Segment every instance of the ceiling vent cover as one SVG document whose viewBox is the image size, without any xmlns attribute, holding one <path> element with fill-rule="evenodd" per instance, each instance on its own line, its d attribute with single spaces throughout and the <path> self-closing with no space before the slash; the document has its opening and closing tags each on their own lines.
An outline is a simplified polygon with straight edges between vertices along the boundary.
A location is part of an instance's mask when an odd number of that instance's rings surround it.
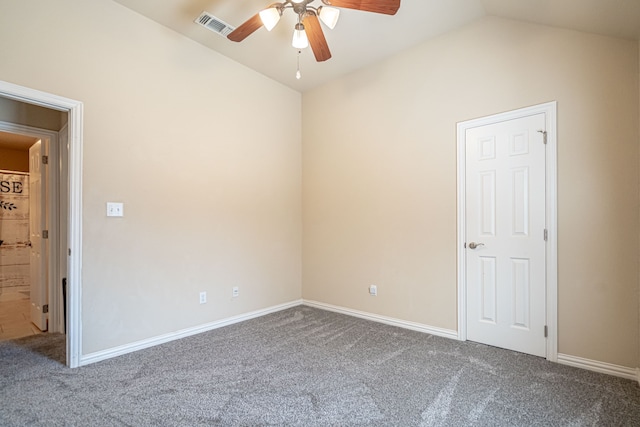
<svg viewBox="0 0 640 427">
<path fill-rule="evenodd" d="M 226 38 L 228 34 L 236 29 L 218 18 L 212 15 L 207 12 L 202 12 L 201 14 L 194 22 L 222 36 Z"/>
</svg>

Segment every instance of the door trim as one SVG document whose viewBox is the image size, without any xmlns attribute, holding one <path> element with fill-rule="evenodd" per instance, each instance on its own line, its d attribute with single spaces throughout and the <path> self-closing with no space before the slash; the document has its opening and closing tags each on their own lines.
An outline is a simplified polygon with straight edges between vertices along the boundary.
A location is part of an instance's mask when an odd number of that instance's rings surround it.
<svg viewBox="0 0 640 427">
<path fill-rule="evenodd" d="M 0 81 L 0 96 L 18 101 L 68 113 L 69 160 L 68 165 L 69 190 L 68 209 L 68 245 L 69 251 L 68 262 L 67 301 L 67 334 L 66 339 L 67 355 L 66 364 L 72 368 L 80 366 L 82 352 L 82 321 L 81 317 L 82 265 L 82 157 L 83 135 L 83 103 L 37 90 L 2 81 Z"/>
<path fill-rule="evenodd" d="M 465 198 L 466 194 L 465 181 L 466 159 L 465 140 L 466 130 L 472 128 L 543 113 L 545 114 L 547 138 L 546 163 L 546 205 L 545 220 L 548 233 L 546 252 L 546 323 L 548 331 L 546 350 L 546 360 L 556 362 L 558 357 L 557 342 L 557 224 L 557 101 L 546 103 L 507 112 L 457 123 L 457 237 L 457 260 L 458 340 L 467 341 L 466 314 L 467 310 L 466 291 L 466 251 L 464 246 L 466 241 L 466 213 Z"/>
</svg>

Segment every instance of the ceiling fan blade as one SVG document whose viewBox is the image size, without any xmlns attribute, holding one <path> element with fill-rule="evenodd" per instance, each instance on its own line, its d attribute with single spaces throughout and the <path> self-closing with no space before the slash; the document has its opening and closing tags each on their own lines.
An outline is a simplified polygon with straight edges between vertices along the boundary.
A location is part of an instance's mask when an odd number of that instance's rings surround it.
<svg viewBox="0 0 640 427">
<path fill-rule="evenodd" d="M 325 61 L 331 58 L 331 53 L 319 21 L 317 16 L 312 13 L 307 13 L 303 20 L 303 26 L 304 24 L 306 34 L 316 59 L 319 63 Z"/>
<path fill-rule="evenodd" d="M 238 27 L 233 31 L 227 35 L 227 38 L 232 41 L 239 42 L 243 41 L 244 39 L 263 26 L 263 24 L 259 14 L 255 14 L 255 15 L 246 21 Z"/>
<path fill-rule="evenodd" d="M 323 3 L 333 6 L 364 11 L 372 12 L 390 15 L 395 15 L 400 6 L 400 0 L 323 0 Z"/>
</svg>

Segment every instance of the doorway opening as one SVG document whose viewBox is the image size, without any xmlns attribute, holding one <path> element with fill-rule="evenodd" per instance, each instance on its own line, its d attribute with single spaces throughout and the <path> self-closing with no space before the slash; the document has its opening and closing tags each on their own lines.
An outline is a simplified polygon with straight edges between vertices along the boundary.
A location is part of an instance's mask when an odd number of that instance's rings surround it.
<svg viewBox="0 0 640 427">
<path fill-rule="evenodd" d="M 12 339 L 48 331 L 64 333 L 64 305 L 62 295 L 63 291 L 58 285 L 66 274 L 66 258 L 62 255 L 66 246 L 66 233 L 59 233 L 67 219 L 60 216 L 60 199 L 67 200 L 66 188 L 60 186 L 61 177 L 68 172 L 55 165 L 62 165 L 61 157 L 67 155 L 59 147 L 60 139 L 59 134 L 66 136 L 66 114 L 52 112 L 57 124 L 50 126 L 63 132 L 0 121 L 0 149 L 3 155 L 0 161 L 2 184 L 0 191 L 3 206 L 0 211 L 0 301 L 2 305 L 2 339 Z M 0 102 L 3 119 L 10 115 L 10 111 L 21 105 L 4 101 Z M 31 109 L 33 123 L 45 123 L 38 110 Z"/>
<path fill-rule="evenodd" d="M 458 187 L 458 336 L 460 340 L 472 339 L 492 345 L 543 356 L 552 361 L 557 361 L 557 169 L 556 101 L 459 123 L 457 127 Z M 534 167 L 527 163 L 532 155 L 539 159 Z"/>
<path fill-rule="evenodd" d="M 50 282 L 49 314 L 49 330 L 66 331 L 66 364 L 70 367 L 78 367 L 81 363 L 81 320 L 80 316 L 82 248 L 81 234 L 82 214 L 81 204 L 82 174 L 82 120 L 83 106 L 81 102 L 76 101 L 6 82 L 0 81 L 0 102 L 18 103 L 21 107 L 16 110 L 0 108 L 0 114 L 8 114 L 9 120 L 4 118 L 5 131 L 29 135 L 55 142 L 49 145 L 48 155 L 51 160 L 50 169 L 56 172 L 49 175 L 54 181 L 51 187 L 50 199 L 57 202 L 49 216 L 52 226 L 47 230 L 48 244 L 56 246 L 49 252 L 58 256 L 52 260 L 49 271 Z M 20 124 L 29 119 L 28 106 L 34 106 L 63 113 L 67 123 L 61 125 L 59 132 L 48 133 L 36 127 Z M 66 277 L 64 293 L 62 287 L 62 277 Z M 11 114 L 17 117 L 14 121 Z"/>
</svg>

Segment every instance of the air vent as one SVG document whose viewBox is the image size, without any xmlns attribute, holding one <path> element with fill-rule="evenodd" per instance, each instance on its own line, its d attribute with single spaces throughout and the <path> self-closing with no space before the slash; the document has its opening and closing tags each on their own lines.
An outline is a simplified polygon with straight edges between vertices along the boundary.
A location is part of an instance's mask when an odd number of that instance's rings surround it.
<svg viewBox="0 0 640 427">
<path fill-rule="evenodd" d="M 207 12 L 203 12 L 194 22 L 222 36 L 226 38 L 228 34 L 236 29 L 218 18 L 212 15 Z"/>
</svg>

